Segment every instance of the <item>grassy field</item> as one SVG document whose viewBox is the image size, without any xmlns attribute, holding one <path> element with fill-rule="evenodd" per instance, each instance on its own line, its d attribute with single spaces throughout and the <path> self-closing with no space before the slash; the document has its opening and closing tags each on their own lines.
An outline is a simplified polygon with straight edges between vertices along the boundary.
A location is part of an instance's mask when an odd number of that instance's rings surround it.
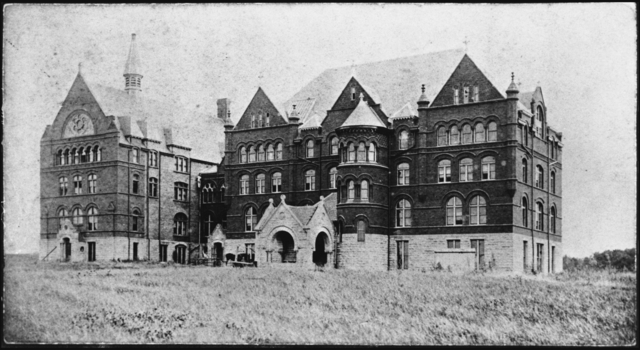
<svg viewBox="0 0 640 350">
<path fill-rule="evenodd" d="M 194 267 L 140 263 L 62 264 L 38 263 L 35 255 L 5 256 L 4 282 L 4 338 L 9 342 L 111 343 L 312 344 L 515 344 L 558 345 L 622 345 L 635 344 L 637 294 L 635 274 L 592 273 L 580 275 L 561 274 L 553 277 L 486 274 L 457 275 L 441 272 L 415 272 L 297 271 L 277 269 L 245 269 Z"/>
</svg>

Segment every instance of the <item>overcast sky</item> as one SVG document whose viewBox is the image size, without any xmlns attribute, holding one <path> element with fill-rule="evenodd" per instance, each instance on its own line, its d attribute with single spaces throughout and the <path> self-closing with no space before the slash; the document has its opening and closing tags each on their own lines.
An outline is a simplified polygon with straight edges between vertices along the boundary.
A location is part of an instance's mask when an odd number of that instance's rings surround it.
<svg viewBox="0 0 640 350">
<path fill-rule="evenodd" d="M 523 92 L 541 85 L 548 108 L 548 123 L 563 132 L 563 253 L 581 258 L 599 250 L 633 248 L 636 240 L 636 11 L 635 4 L 485 5 L 360 5 L 161 5 L 65 6 L 41 5 L 4 7 L 3 69 L 5 253 L 37 252 L 39 236 L 39 143 L 46 125 L 52 123 L 75 77 L 80 62 L 88 82 L 124 88 L 123 70 L 132 32 L 137 34 L 140 55 L 144 67 L 143 90 L 149 97 L 166 99 L 216 115 L 215 99 L 230 97 L 236 121 L 260 85 L 276 104 L 286 100 L 325 69 L 463 47 L 466 40 L 469 56 L 493 78 L 498 89 L 506 91 L 513 70 Z"/>
</svg>

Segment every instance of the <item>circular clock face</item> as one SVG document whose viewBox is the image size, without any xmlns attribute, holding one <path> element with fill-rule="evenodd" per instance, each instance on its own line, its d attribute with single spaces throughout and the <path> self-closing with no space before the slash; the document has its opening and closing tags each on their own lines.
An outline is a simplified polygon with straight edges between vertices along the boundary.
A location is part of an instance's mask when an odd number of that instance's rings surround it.
<svg viewBox="0 0 640 350">
<path fill-rule="evenodd" d="M 90 117 L 85 113 L 81 112 L 71 117 L 67 124 L 65 131 L 65 137 L 70 137 L 81 136 L 93 133 L 93 126 Z"/>
</svg>

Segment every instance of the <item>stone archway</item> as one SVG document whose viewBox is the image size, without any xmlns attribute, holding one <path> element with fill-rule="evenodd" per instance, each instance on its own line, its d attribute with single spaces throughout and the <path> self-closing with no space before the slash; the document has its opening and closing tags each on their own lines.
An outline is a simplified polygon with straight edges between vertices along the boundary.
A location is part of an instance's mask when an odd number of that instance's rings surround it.
<svg viewBox="0 0 640 350">
<path fill-rule="evenodd" d="M 297 252 L 295 250 L 295 245 L 294 240 L 290 233 L 283 231 L 279 231 L 274 235 L 273 240 L 274 251 L 280 254 L 280 262 L 285 263 L 296 263 Z"/>
<path fill-rule="evenodd" d="M 328 251 L 327 247 L 329 246 L 329 239 L 328 235 L 324 232 L 320 232 L 316 237 L 315 244 L 315 249 L 312 256 L 313 263 L 318 266 L 325 266 L 327 262 Z"/>
</svg>

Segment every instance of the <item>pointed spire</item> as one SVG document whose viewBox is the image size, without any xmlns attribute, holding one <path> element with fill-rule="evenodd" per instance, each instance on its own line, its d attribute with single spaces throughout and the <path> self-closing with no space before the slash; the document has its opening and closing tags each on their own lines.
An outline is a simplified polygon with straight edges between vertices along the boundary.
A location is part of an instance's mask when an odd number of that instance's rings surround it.
<svg viewBox="0 0 640 350">
<path fill-rule="evenodd" d="M 507 94 L 507 98 L 515 97 L 516 99 L 518 96 L 519 90 L 517 85 L 515 84 L 514 79 L 514 74 L 512 71 L 511 76 L 511 82 L 509 86 L 506 91 Z"/>
<path fill-rule="evenodd" d="M 141 91 L 141 78 L 143 77 L 141 73 L 141 66 L 137 47 L 136 38 L 136 34 L 133 32 L 127 62 L 126 60 L 125 68 L 123 76 L 125 77 L 125 90 L 130 94 L 135 94 Z"/>
</svg>

